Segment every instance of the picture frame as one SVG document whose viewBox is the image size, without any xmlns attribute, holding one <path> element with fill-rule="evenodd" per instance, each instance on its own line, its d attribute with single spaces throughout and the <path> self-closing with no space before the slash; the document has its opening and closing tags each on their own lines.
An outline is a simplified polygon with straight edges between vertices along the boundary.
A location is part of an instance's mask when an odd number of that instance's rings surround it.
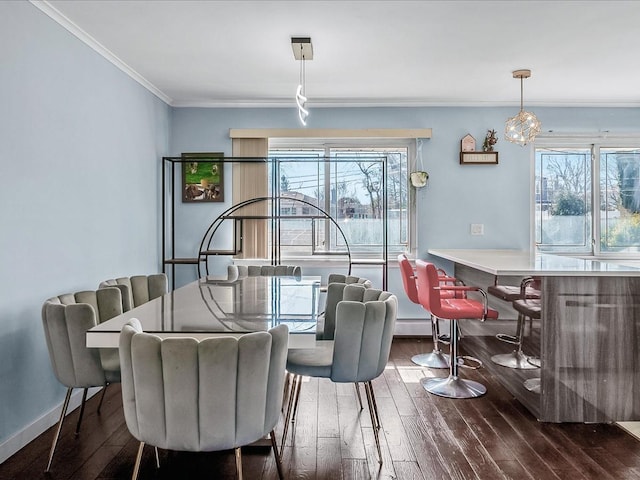
<svg viewBox="0 0 640 480">
<path fill-rule="evenodd" d="M 498 164 L 498 152 L 470 152 L 460 151 L 460 164 Z"/>
<path fill-rule="evenodd" d="M 223 159 L 224 154 L 219 152 L 213 153 L 182 153 L 182 159 L 187 161 L 182 161 L 182 202 L 187 203 L 220 202 L 224 202 L 224 162 L 214 160 L 217 158 Z"/>
</svg>

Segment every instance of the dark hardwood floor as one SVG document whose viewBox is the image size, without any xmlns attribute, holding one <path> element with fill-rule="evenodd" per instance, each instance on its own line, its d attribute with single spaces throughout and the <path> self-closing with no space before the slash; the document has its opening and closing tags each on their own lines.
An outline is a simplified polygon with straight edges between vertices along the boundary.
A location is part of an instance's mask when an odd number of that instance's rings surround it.
<svg viewBox="0 0 640 480">
<path fill-rule="evenodd" d="M 395 339 L 387 371 L 374 384 L 382 425 L 380 433 L 384 462 L 381 468 L 377 461 L 374 439 L 367 409 L 360 412 L 352 384 L 337 385 L 325 380 L 309 379 L 303 386 L 299 415 L 293 438 L 287 441 L 283 455 L 286 477 L 290 479 L 397 479 L 401 480 L 436 479 L 554 479 L 571 480 L 592 479 L 607 480 L 640 479 L 640 442 L 614 424 L 541 424 L 484 369 L 462 372 L 463 376 L 481 381 L 489 388 L 486 396 L 470 400 L 450 400 L 425 393 L 418 380 L 425 375 L 445 376 L 445 371 L 417 367 L 409 361 L 412 355 L 430 350 L 430 341 L 415 339 Z M 89 400 L 80 436 L 73 436 L 78 410 L 67 417 L 50 474 L 44 474 L 53 427 L 0 466 L 0 479 L 127 479 L 131 477 L 137 444 L 127 430 L 122 413 L 119 386 L 109 387 L 101 415 L 95 413 L 99 395 Z M 156 470 L 152 447 L 146 447 L 140 479 L 200 478 L 235 479 L 235 460 L 232 452 L 197 454 L 160 451 L 161 468 Z M 251 447 L 242 450 L 245 479 L 278 479 L 273 456 L 267 448 Z M 280 422 L 278 436 L 283 432 Z"/>
</svg>

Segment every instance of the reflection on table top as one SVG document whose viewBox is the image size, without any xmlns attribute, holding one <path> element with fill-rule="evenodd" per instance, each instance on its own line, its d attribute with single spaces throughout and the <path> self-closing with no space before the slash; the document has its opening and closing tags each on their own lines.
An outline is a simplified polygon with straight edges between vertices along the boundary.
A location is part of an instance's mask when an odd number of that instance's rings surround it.
<svg viewBox="0 0 640 480">
<path fill-rule="evenodd" d="M 174 336 L 206 338 L 223 334 L 236 336 L 252 331 L 265 331 L 281 323 L 287 324 L 290 332 L 290 347 L 312 346 L 315 341 L 315 334 L 320 296 L 320 277 L 249 277 L 231 282 L 210 277 L 193 282 L 90 329 L 87 333 L 87 347 L 117 347 L 120 330 L 131 317 L 140 320 L 144 331 L 165 337 Z"/>
</svg>

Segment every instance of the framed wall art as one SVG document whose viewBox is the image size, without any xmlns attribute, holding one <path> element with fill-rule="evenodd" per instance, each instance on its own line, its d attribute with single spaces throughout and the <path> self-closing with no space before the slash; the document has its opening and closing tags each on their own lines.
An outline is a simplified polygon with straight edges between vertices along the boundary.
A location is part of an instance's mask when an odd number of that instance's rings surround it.
<svg viewBox="0 0 640 480">
<path fill-rule="evenodd" d="M 224 165 L 223 161 L 217 161 L 214 159 L 224 157 L 224 153 L 182 153 L 182 174 L 182 202 L 224 202 L 224 181 L 223 177 L 224 169 Z"/>
</svg>

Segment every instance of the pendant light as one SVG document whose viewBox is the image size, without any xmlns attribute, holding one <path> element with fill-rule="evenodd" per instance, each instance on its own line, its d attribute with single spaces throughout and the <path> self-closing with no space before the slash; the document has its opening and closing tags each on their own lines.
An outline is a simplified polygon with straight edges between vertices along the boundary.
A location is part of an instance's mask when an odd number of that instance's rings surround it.
<svg viewBox="0 0 640 480">
<path fill-rule="evenodd" d="M 309 114 L 309 112 L 306 106 L 307 99 L 306 94 L 306 68 L 305 61 L 313 59 L 313 51 L 310 37 L 292 37 L 291 39 L 292 49 L 296 60 L 300 61 L 300 69 L 299 82 L 296 90 L 295 99 L 298 110 L 298 115 L 302 124 L 306 126 L 306 120 Z"/>
<path fill-rule="evenodd" d="M 513 78 L 519 78 L 521 85 L 521 93 L 520 112 L 515 116 L 507 119 L 505 127 L 505 139 L 511 142 L 523 146 L 533 141 L 541 130 L 541 123 L 534 113 L 525 111 L 523 107 L 523 79 L 531 77 L 531 71 L 527 69 L 523 69 L 513 71 Z"/>
</svg>

